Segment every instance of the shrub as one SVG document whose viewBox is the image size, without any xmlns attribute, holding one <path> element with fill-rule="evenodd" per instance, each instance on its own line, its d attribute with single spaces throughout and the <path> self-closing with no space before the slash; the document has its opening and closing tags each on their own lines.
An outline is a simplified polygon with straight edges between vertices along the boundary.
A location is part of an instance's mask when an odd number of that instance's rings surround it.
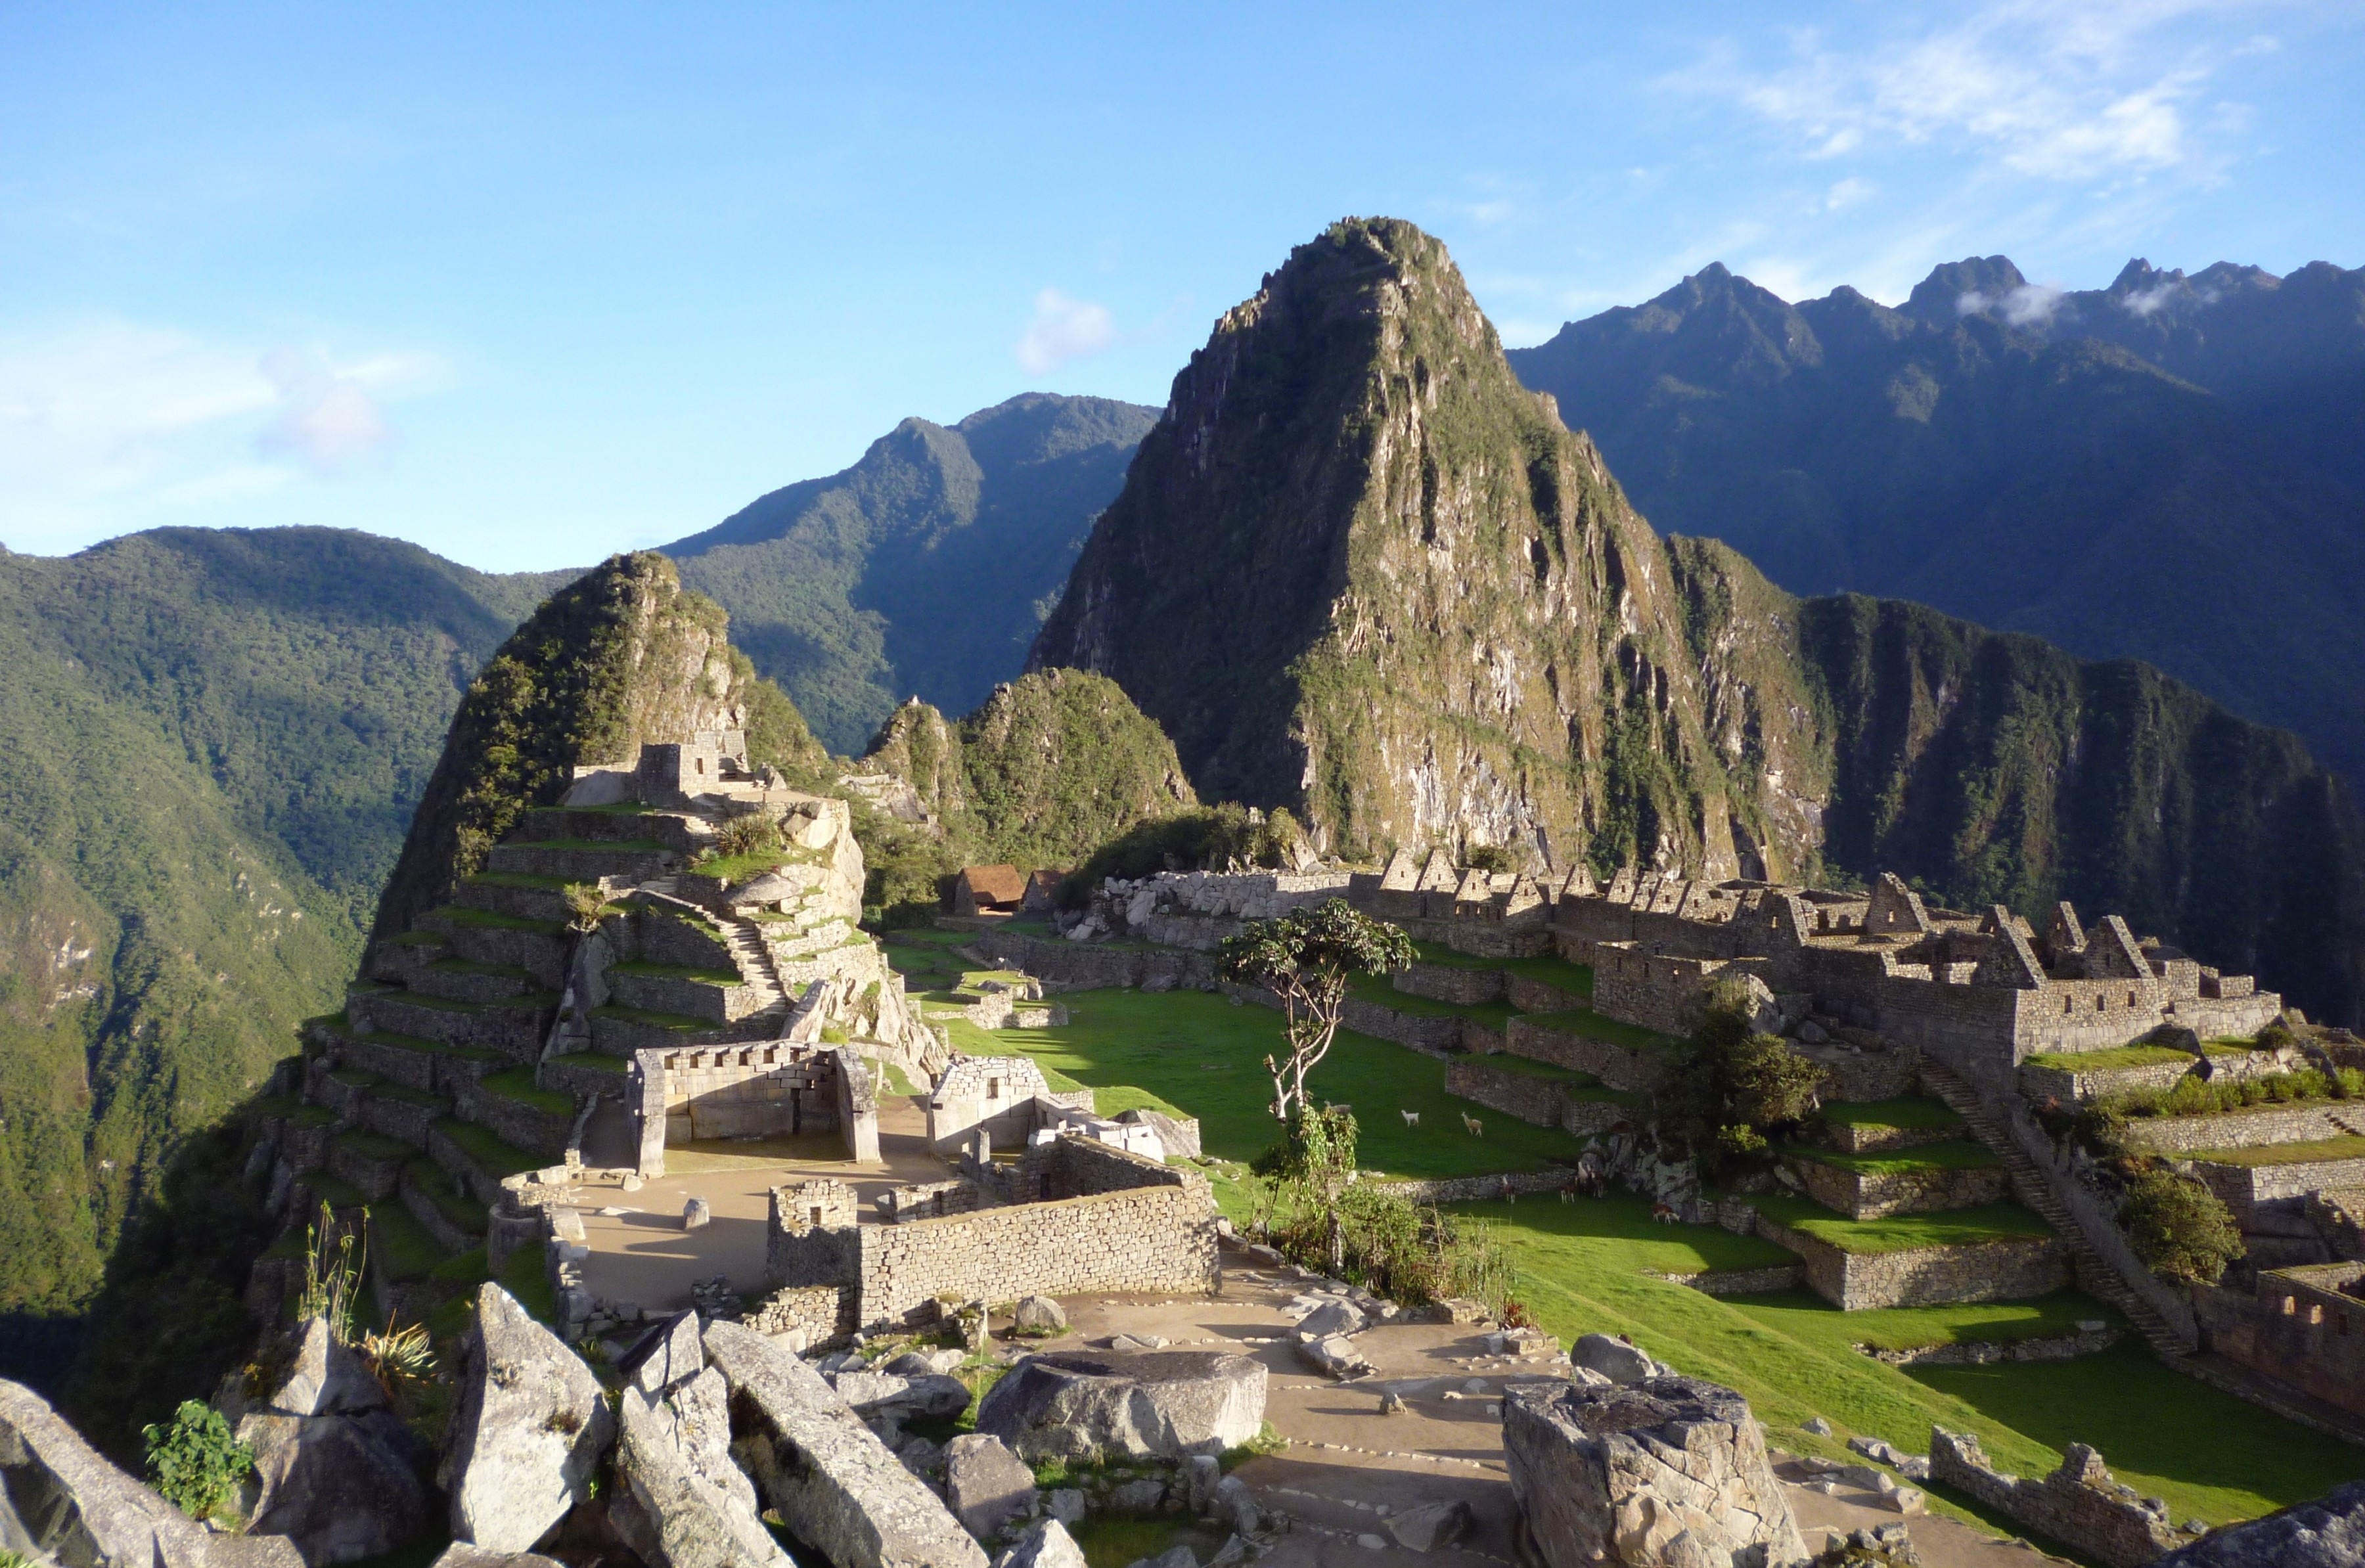
<svg viewBox="0 0 2365 1568">
<path fill-rule="evenodd" d="M 716 830 L 712 853 L 718 857 L 729 858 L 779 850 L 783 846 L 779 823 L 762 814 L 751 813 L 725 820 Z"/>
<path fill-rule="evenodd" d="M 2157 1275 L 2181 1282 L 2215 1282 L 2243 1250 L 2239 1231 L 2227 1206 L 2200 1182 L 2160 1167 L 2141 1170 L 2129 1179 L 2121 1216 L 2136 1254 Z"/>
<path fill-rule="evenodd" d="M 1511 850 L 1499 846 L 1481 845 L 1468 847 L 1463 861 L 1468 868 L 1493 874 L 1515 871 L 1519 868 Z"/>
<path fill-rule="evenodd" d="M 567 929 L 578 935 L 587 935 L 596 930 L 606 913 L 607 901 L 598 885 L 586 883 L 568 883 L 562 889 L 562 895 L 569 913 Z"/>
<path fill-rule="evenodd" d="M 236 1439 L 222 1415 L 196 1400 L 184 1401 L 170 1425 L 150 1425 L 143 1429 L 151 1479 L 157 1492 L 194 1519 L 204 1521 L 228 1508 L 254 1466 L 252 1452 Z"/>
<path fill-rule="evenodd" d="M 1810 1118 L 1817 1109 L 1821 1070 L 1778 1036 L 1752 1033 L 1745 1006 L 1738 997 L 1714 994 L 1682 1058 L 1666 1072 L 1653 1096 L 1653 1114 L 1662 1132 L 1682 1143 L 1698 1160 L 1705 1175 L 1714 1175 L 1731 1165 L 1765 1156 L 1775 1136 Z"/>
<path fill-rule="evenodd" d="M 1304 834 L 1286 812 L 1276 811 L 1268 818 L 1234 804 L 1224 805 L 1191 809 L 1140 823 L 1093 852 L 1061 884 L 1054 899 L 1064 908 L 1082 909 L 1105 879 L 1137 879 L 1161 871 L 1221 870 L 1234 862 L 1274 868 L 1294 864 Z"/>
</svg>

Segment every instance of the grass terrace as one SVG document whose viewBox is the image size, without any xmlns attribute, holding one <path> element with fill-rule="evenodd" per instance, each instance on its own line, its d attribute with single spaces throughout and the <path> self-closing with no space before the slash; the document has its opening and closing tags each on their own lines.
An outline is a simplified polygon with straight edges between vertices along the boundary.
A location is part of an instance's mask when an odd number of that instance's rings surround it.
<svg viewBox="0 0 2365 1568">
<path fill-rule="evenodd" d="M 1958 1129 L 1964 1125 L 1960 1116 L 1941 1102 L 1915 1095 L 1877 1102 L 1839 1102 L 1823 1104 L 1820 1114 L 1823 1121 L 1835 1126 L 1907 1130 Z"/>
<path fill-rule="evenodd" d="M 1422 962 L 1446 968 L 1499 971 L 1553 985 L 1589 998 L 1593 991 L 1593 971 L 1589 966 L 1574 963 L 1555 956 L 1500 958 L 1479 958 L 1437 943 L 1416 943 L 1417 951 Z"/>
<path fill-rule="evenodd" d="M 2365 1472 L 2359 1451 L 2171 1371 L 2132 1342 L 2077 1361 L 1899 1369 L 1868 1359 L 1852 1349 L 1858 1342 L 1900 1349 L 1971 1339 L 1999 1340 L 2068 1333 L 2079 1319 L 2116 1320 L 2109 1308 L 2070 1291 L 2037 1300 L 1845 1314 L 1800 1290 L 1757 1297 L 1712 1297 L 1653 1276 L 1789 1261 L 1780 1249 L 1711 1227 L 1653 1225 L 1647 1201 L 1623 1196 L 1575 1204 L 1455 1204 L 1456 1211 L 1483 1218 L 1512 1256 L 1525 1302 L 1564 1343 L 1586 1332 L 1626 1333 L 1656 1358 L 1742 1391 L 1779 1447 L 1849 1459 L 1843 1439 L 1857 1433 L 1883 1439 L 1910 1452 L 1926 1452 L 1931 1425 L 1978 1433 L 1999 1468 L 2027 1476 L 2048 1473 L 2070 1441 L 2094 1443 L 2123 1481 L 2169 1500 L 2176 1517 L 2221 1521 L 2256 1516 L 2321 1494 Z M 1839 1427 L 1830 1439 L 1805 1435 L 1798 1424 L 1819 1415 Z M 1933 1506 L 1966 1513 L 1962 1500 L 1933 1492 Z M 2006 1519 L 1989 1519 L 2009 1534 L 2022 1532 Z"/>
<path fill-rule="evenodd" d="M 592 1052 L 567 1053 L 560 1058 L 569 1066 L 621 1075 L 629 1073 L 633 1064 L 627 1058 L 605 1053 Z"/>
<path fill-rule="evenodd" d="M 1961 1138 L 1878 1153 L 1853 1153 L 1804 1146 L 1787 1148 L 1787 1154 L 1858 1174 L 1876 1176 L 1909 1174 L 1920 1170 L 1988 1169 L 2001 1164 L 1998 1157 L 1985 1146 Z"/>
<path fill-rule="evenodd" d="M 1412 1016 L 1469 1018 L 1499 1031 L 1517 1012 L 1507 1002 L 1497 1001 L 1474 1004 L 1458 1004 L 1396 991 L 1385 977 L 1351 976 L 1349 993 L 1359 1000 L 1393 1012 Z"/>
<path fill-rule="evenodd" d="M 473 1233 L 484 1233 L 488 1224 L 488 1215 L 485 1206 L 458 1189 L 447 1173 L 431 1159 L 421 1158 L 411 1161 L 405 1169 L 405 1179 L 448 1221 L 457 1228 Z"/>
<path fill-rule="evenodd" d="M 507 1144 L 488 1127 L 447 1117 L 435 1125 L 437 1130 L 485 1171 L 499 1179 L 539 1169 L 551 1162 Z"/>
<path fill-rule="evenodd" d="M 312 1208 L 316 1210 L 319 1204 L 326 1203 L 333 1211 L 343 1211 L 369 1206 L 371 1202 L 359 1189 L 324 1170 L 317 1170 L 304 1174 L 302 1180 L 313 1195 Z"/>
<path fill-rule="evenodd" d="M 572 1095 L 537 1086 L 532 1070 L 519 1068 L 488 1076 L 480 1081 L 482 1088 L 491 1093 L 550 1114 L 571 1116 L 576 1109 Z"/>
<path fill-rule="evenodd" d="M 1602 1041 L 1631 1049 L 1648 1051 L 1665 1051 L 1680 1048 L 1684 1043 L 1676 1037 L 1637 1025 L 1608 1018 L 1589 1009 L 1576 1009 L 1550 1013 L 1517 1015 L 1541 1026 Z"/>
<path fill-rule="evenodd" d="M 573 884 L 567 878 L 528 873 L 480 871 L 465 879 L 467 883 L 555 891 L 559 891 Z M 621 847 L 613 845 L 593 844 L 587 846 L 602 849 Z M 539 845 L 556 841 L 535 841 Z"/>
<path fill-rule="evenodd" d="M 2195 1151 L 2178 1158 L 2232 1166 L 2260 1167 L 2365 1159 L 2365 1137 L 2349 1136 L 2333 1138 L 2245 1148 Z"/>
<path fill-rule="evenodd" d="M 709 1033 L 719 1026 L 709 1020 L 633 1008 L 611 1002 L 592 1010 L 590 1016 L 612 1018 L 646 1026 L 685 1034 Z"/>
<path fill-rule="evenodd" d="M 744 978 L 735 970 L 709 969 L 680 966 L 670 966 L 637 960 L 610 965 L 611 972 L 694 981 L 720 986 L 737 986 L 745 983 Z"/>
<path fill-rule="evenodd" d="M 1748 1199 L 1761 1212 L 1792 1229 L 1845 1252 L 1869 1255 L 1926 1248 L 2049 1238 L 2054 1234 L 2042 1217 L 2010 1203 L 1862 1221 L 1849 1220 L 1805 1198 L 1783 1194 L 1763 1194 Z"/>
<path fill-rule="evenodd" d="M 427 1277 L 446 1257 L 430 1231 L 397 1200 L 373 1205 L 370 1212 L 370 1242 L 373 1264 L 392 1280 L 408 1281 Z"/>
<path fill-rule="evenodd" d="M 445 906 L 437 912 L 439 917 L 452 924 L 472 928 L 508 930 L 551 935 L 561 935 L 566 929 L 563 922 L 537 920 L 454 905 Z"/>
<path fill-rule="evenodd" d="M 1051 1074 L 1095 1090 L 1103 1114 L 1141 1104 L 1172 1105 L 1200 1119 L 1205 1152 L 1230 1160 L 1249 1160 L 1276 1141 L 1279 1129 L 1266 1111 L 1272 1090 L 1261 1060 L 1282 1045 L 1282 1019 L 1276 1012 L 1210 993 L 1181 991 L 1160 994 L 1103 990 L 1061 994 L 1070 1022 L 1051 1027 L 979 1032 L 981 1054 L 1027 1055 Z M 1445 1094 L 1443 1061 L 1343 1029 L 1313 1081 L 1316 1089 L 1356 1106 L 1362 1163 L 1394 1177 L 1444 1177 L 1531 1170 L 1578 1152 L 1578 1142 L 1558 1128 L 1535 1127 L 1508 1116 L 1485 1115 L 1484 1137 L 1472 1137 L 1459 1121 L 1466 1103 Z M 1422 1126 L 1407 1126 L 1399 1111 L 1419 1113 Z"/>
</svg>

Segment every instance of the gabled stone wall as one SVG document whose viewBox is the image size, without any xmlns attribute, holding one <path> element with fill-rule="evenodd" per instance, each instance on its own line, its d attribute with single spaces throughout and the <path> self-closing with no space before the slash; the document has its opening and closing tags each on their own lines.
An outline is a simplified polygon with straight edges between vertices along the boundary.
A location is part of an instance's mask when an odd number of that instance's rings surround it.
<svg viewBox="0 0 2365 1568">
<path fill-rule="evenodd" d="M 2316 1399 L 2365 1417 L 2365 1302 L 2343 1290 L 2365 1278 L 2365 1263 L 2345 1262 L 2260 1272 L 2252 1294 L 2198 1284 L 2191 1292 L 2207 1349 Z"/>
<path fill-rule="evenodd" d="M 2199 1532 L 2173 1527 L 2164 1501 L 2143 1497 L 2113 1481 L 2101 1458 L 2088 1444 L 2071 1443 L 2058 1470 L 2040 1481 L 1998 1473 L 1990 1466 L 1977 1436 L 1932 1428 L 1931 1481 L 1959 1490 L 2029 1527 L 2032 1530 L 2118 1568 L 2135 1568 L 2198 1538 Z"/>
</svg>

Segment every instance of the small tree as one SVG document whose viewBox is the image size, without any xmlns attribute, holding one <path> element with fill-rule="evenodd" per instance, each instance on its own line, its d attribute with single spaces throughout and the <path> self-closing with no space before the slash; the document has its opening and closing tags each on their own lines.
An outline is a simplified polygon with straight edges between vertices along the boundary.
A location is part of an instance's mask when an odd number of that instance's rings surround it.
<svg viewBox="0 0 2365 1568">
<path fill-rule="evenodd" d="M 1286 1059 L 1269 1055 L 1263 1062 L 1276 1091 L 1269 1111 L 1286 1126 L 1308 1103 L 1305 1080 L 1328 1054 L 1339 1027 L 1350 975 L 1392 973 L 1410 967 L 1418 954 L 1402 928 L 1361 913 L 1343 899 L 1332 899 L 1315 908 L 1295 910 L 1277 919 L 1250 922 L 1241 934 L 1224 942 L 1216 966 L 1224 980 L 1272 990 L 1283 999 Z"/>
<path fill-rule="evenodd" d="M 2228 1207 L 2198 1181 L 2156 1167 L 2130 1178 L 2122 1214 L 2130 1242 L 2138 1257 L 2158 1276 L 2180 1282 L 2216 1282 L 2230 1263 L 2243 1255 L 2242 1238 Z"/>
<path fill-rule="evenodd" d="M 1690 1039 L 1689 1051 L 1665 1074 L 1653 1095 L 1653 1113 L 1662 1131 L 1681 1140 L 1698 1159 L 1704 1173 L 1715 1173 L 1731 1161 L 1763 1155 L 1770 1147 L 1769 1134 L 1807 1120 L 1817 1110 L 1821 1070 L 1778 1036 L 1752 1031 L 1745 991 L 1714 996 Z"/>
</svg>

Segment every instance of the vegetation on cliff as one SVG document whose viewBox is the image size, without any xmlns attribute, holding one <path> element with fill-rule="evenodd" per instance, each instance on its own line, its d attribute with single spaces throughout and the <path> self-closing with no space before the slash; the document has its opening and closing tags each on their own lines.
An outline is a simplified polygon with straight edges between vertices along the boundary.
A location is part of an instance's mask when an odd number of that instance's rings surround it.
<svg viewBox="0 0 2365 1568">
<path fill-rule="evenodd" d="M 1713 876 L 1844 877 L 1894 869 L 1955 905 L 2003 902 L 2034 914 L 2058 897 L 2120 913 L 2225 968 L 2253 970 L 2315 1014 L 2353 1021 L 2365 967 L 2365 833 L 2343 788 L 2289 735 L 2249 723 L 2143 665 L 2085 662 L 2029 637 L 1993 633 L 1917 606 L 1853 598 L 1799 601 L 1714 542 L 1660 539 L 1632 509 L 1588 439 L 1564 429 L 1552 400 L 1523 391 L 1441 245 L 1408 224 L 1382 219 L 1344 221 L 1294 253 L 1192 358 L 1030 656 L 1109 674 L 1168 732 L 1201 794 L 1296 812 L 1326 850 L 1373 858 L 1398 846 L 1503 847 L 1531 865 L 1637 861 Z"/>
<path fill-rule="evenodd" d="M 955 723 L 916 699 L 894 711 L 863 760 L 864 767 L 907 781 L 931 823 L 925 832 L 873 810 L 858 824 L 873 881 L 865 902 L 913 913 L 935 905 L 940 879 L 965 864 L 1008 862 L 1026 868 L 1070 868 L 1106 843 L 1197 807 L 1171 741 L 1112 681 L 1101 676 L 1052 668 L 996 687 L 982 706 Z"/>
</svg>

